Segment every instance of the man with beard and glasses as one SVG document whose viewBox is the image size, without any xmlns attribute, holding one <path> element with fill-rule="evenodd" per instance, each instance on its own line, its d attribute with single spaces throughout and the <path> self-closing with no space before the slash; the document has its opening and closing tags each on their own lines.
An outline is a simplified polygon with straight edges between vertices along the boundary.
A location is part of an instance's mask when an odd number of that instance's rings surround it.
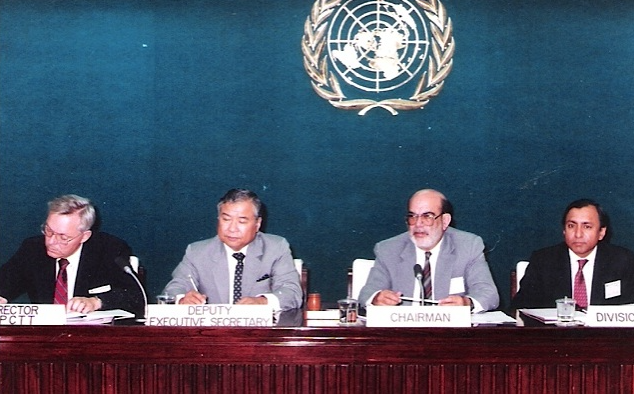
<svg viewBox="0 0 634 394">
<path fill-rule="evenodd" d="M 419 302 L 404 301 L 401 297 L 417 299 L 423 294 L 424 298 L 443 306 L 471 306 L 473 313 L 496 309 L 499 303 L 499 296 L 484 255 L 484 245 L 482 239 L 478 236 L 449 226 L 452 220 L 452 211 L 451 204 L 443 194 L 435 190 L 425 189 L 417 192 L 410 198 L 408 212 L 406 216 L 407 232 L 377 243 L 374 250 L 376 258 L 366 283 L 359 295 L 361 305 L 418 305 Z M 420 271 L 423 275 L 420 281 L 415 277 L 414 265 L 421 265 Z M 421 283 L 424 288 L 421 292 Z"/>
</svg>

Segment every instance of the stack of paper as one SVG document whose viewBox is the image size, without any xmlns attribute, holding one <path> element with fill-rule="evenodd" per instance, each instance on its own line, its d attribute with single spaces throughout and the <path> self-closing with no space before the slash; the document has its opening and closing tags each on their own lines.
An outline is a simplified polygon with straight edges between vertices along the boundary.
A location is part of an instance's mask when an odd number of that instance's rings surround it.
<svg viewBox="0 0 634 394">
<path fill-rule="evenodd" d="M 312 311 L 306 311 L 305 314 L 306 322 L 306 326 L 313 327 L 334 327 L 338 326 L 339 322 L 340 313 L 338 309 L 326 309 L 328 310 Z"/>
<path fill-rule="evenodd" d="M 487 325 L 501 325 L 516 324 L 516 320 L 509 316 L 503 312 L 499 311 L 494 311 L 490 312 L 478 313 L 471 315 L 471 322 L 472 326 Z"/>
<path fill-rule="evenodd" d="M 96 311 L 85 314 L 84 313 L 72 312 L 67 313 L 66 318 L 66 323 L 70 325 L 82 325 L 105 324 L 110 324 L 115 318 L 133 318 L 135 315 L 120 309 L 115 310 Z"/>
<path fill-rule="evenodd" d="M 520 311 L 526 315 L 539 321 L 545 324 L 556 324 L 558 320 L 557 317 L 557 312 L 556 308 L 536 308 L 534 309 L 520 309 Z M 577 322 L 581 324 L 585 323 L 586 314 L 581 311 L 576 311 L 574 319 L 576 323 Z"/>
<path fill-rule="evenodd" d="M 519 311 L 528 316 L 546 324 L 554 324 L 557 320 L 557 313 L 556 308 L 535 308 L 533 309 L 521 309 Z"/>
</svg>

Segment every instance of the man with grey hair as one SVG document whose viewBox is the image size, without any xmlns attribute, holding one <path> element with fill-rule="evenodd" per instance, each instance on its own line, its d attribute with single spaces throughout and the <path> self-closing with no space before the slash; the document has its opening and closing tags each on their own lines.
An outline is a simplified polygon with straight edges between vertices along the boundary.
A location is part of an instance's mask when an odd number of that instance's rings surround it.
<svg viewBox="0 0 634 394">
<path fill-rule="evenodd" d="M 259 232 L 262 220 L 260 199 L 254 192 L 243 189 L 230 189 L 218 202 L 217 236 L 188 245 L 184 257 L 172 274 L 173 279 L 168 283 L 164 291 L 177 297 L 179 304 L 203 304 L 207 302 L 214 304 L 269 304 L 275 311 L 294 309 L 302 306 L 302 293 L 299 275 L 294 265 L 288 242 L 283 237 Z"/>
<path fill-rule="evenodd" d="M 67 311 L 86 313 L 102 309 L 121 309 L 138 313 L 144 309 L 143 296 L 135 281 L 114 262 L 117 257 L 129 258 L 131 251 L 129 246 L 122 240 L 111 235 L 91 229 L 96 219 L 95 208 L 88 199 L 72 194 L 58 197 L 48 203 L 48 215 L 41 227 L 42 235 L 26 239 L 15 254 L 0 269 L 0 303 L 7 303 L 26 293 L 32 303 L 52 304 L 65 304 Z"/>
</svg>

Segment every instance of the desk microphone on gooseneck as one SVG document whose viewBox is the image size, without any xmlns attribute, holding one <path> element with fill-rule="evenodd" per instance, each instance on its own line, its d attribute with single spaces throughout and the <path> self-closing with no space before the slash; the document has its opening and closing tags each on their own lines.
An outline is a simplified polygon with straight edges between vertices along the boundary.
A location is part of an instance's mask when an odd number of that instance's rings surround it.
<svg viewBox="0 0 634 394">
<path fill-rule="evenodd" d="M 420 304 L 422 307 L 424 298 L 423 295 L 423 282 L 422 284 L 423 272 L 422 268 L 419 264 L 415 264 L 413 268 L 417 282 L 418 281 L 420 288 L 420 294 L 419 296 L 420 300 Z"/>
<path fill-rule="evenodd" d="M 146 322 L 148 304 L 147 297 L 145 290 L 134 271 L 130 265 L 130 260 L 129 256 L 127 257 L 123 256 L 119 256 L 115 258 L 115 263 L 126 273 L 132 276 L 136 282 L 142 293 L 144 298 L 144 314 L 142 318 L 137 318 L 136 321 L 139 322 Z"/>
</svg>

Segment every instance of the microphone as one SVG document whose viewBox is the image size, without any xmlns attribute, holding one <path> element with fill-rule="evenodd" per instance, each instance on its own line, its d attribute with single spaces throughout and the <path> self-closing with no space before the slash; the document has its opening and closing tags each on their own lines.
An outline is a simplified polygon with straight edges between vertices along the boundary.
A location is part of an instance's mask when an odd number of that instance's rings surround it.
<svg viewBox="0 0 634 394">
<path fill-rule="evenodd" d="M 420 281 L 423 277 L 423 272 L 422 268 L 419 264 L 415 264 L 414 267 L 414 271 L 416 279 Z"/>
<path fill-rule="evenodd" d="M 144 313 L 143 318 L 137 318 L 136 321 L 139 322 L 144 322 L 146 321 L 148 305 L 147 296 L 145 290 L 143 286 L 140 282 L 130 265 L 130 257 L 119 256 L 115 258 L 115 263 L 126 273 L 132 276 L 141 290 L 144 300 Z"/>
<path fill-rule="evenodd" d="M 420 290 L 420 297 L 419 295 L 420 300 L 420 304 L 422 307 L 423 303 L 423 297 L 424 299 L 423 292 L 423 285 L 422 281 L 423 277 L 423 271 L 422 267 L 418 264 L 415 264 L 413 268 L 414 270 L 415 277 L 419 284 Z"/>
<path fill-rule="evenodd" d="M 115 263 L 124 271 L 128 274 L 133 274 L 133 271 L 130 265 L 129 261 L 129 257 L 119 256 L 115 258 Z"/>
</svg>

